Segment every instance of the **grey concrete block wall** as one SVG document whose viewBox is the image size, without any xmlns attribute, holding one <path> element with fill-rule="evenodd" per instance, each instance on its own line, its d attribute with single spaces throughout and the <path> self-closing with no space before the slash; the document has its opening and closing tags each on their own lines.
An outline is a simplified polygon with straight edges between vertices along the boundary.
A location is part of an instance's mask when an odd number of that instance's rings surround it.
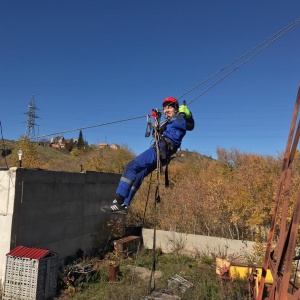
<svg viewBox="0 0 300 300">
<path fill-rule="evenodd" d="M 0 170 L 0 283 L 4 281 L 6 254 L 15 247 L 21 245 L 29 247 L 46 248 L 58 253 L 61 259 L 70 256 L 74 256 L 79 248 L 85 251 L 92 249 L 95 241 L 99 244 L 106 243 L 109 236 L 116 236 L 111 227 L 112 221 L 116 223 L 118 228 L 125 228 L 125 216 L 107 214 L 100 212 L 100 206 L 109 203 L 115 195 L 115 191 L 121 175 L 117 174 L 95 172 L 77 173 L 60 172 L 17 168 L 12 168 L 8 170 Z M 165 252 L 172 252 L 175 248 L 180 247 L 188 253 L 204 252 L 227 251 L 227 253 L 239 253 L 248 254 L 252 252 L 253 242 L 247 242 L 229 240 L 213 237 L 197 236 L 164 231 L 157 230 L 157 246 Z M 145 248 L 152 248 L 153 242 L 153 230 L 143 229 L 143 239 Z M 124 233 L 120 232 L 120 237 Z"/>
<path fill-rule="evenodd" d="M 226 257 L 230 256 L 235 257 L 240 257 L 240 259 L 247 261 L 247 257 L 253 255 L 255 242 L 249 241 L 235 240 L 216 237 L 197 235 L 168 231 L 156 230 L 156 247 L 161 249 L 163 253 L 170 253 L 176 251 L 191 255 L 197 255 L 201 254 L 210 255 L 215 255 L 221 257 Z M 144 248 L 153 249 L 153 240 L 154 232 L 153 230 L 144 228 L 142 232 Z"/>
<path fill-rule="evenodd" d="M 106 228 L 108 221 L 112 219 L 125 225 L 125 216 L 111 216 L 100 211 L 100 206 L 111 202 L 115 195 L 115 191 L 121 175 L 117 174 L 95 172 L 75 173 L 17 168 L 0 172 L 3 176 L 9 178 L 0 187 L 0 226 L 6 232 L 2 236 L 0 255 L 0 281 L 3 281 L 5 255 L 13 248 L 20 245 L 29 247 L 46 248 L 58 253 L 61 259 L 70 256 L 74 256 L 79 248 L 85 251 L 91 250 L 94 245 L 94 240 L 106 242 L 108 233 Z M 13 193 L 6 194 L 7 185 L 12 186 L 11 176 L 7 176 L 9 171 L 14 173 Z M 6 201 L 8 201 L 9 213 L 5 214 Z"/>
</svg>

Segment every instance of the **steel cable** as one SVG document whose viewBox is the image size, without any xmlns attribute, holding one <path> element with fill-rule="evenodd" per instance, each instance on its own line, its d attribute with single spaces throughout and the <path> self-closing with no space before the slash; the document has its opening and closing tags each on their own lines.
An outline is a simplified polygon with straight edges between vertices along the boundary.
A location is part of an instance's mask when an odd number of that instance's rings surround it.
<svg viewBox="0 0 300 300">
<path fill-rule="evenodd" d="M 285 30 L 275 38 L 268 43 L 266 45 L 256 52 L 251 56 L 236 67 L 221 78 L 199 95 L 192 100 L 186 105 L 189 105 L 202 96 L 218 84 L 230 75 L 248 62 L 261 52 L 266 48 L 276 41 L 278 39 L 292 28 L 297 25 L 300 21 L 300 18 L 298 19 L 292 23 L 294 25 L 290 25 L 288 29 Z M 199 83 L 199 85 L 197 87 L 201 85 Z M 189 90 L 192 91 L 193 89 Z"/>
<path fill-rule="evenodd" d="M 188 91 L 183 94 L 176 99 L 180 99 L 182 98 L 197 88 L 211 79 L 223 71 L 237 62 L 258 48 L 263 45 L 268 41 L 272 39 L 281 33 L 283 33 L 275 39 L 274 38 L 273 42 L 283 34 L 292 28 L 300 22 L 300 19 L 297 19 L 271 36 L 256 46 L 239 57 L 225 66 L 221 68 L 221 69 L 210 76 L 192 88 Z"/>
<path fill-rule="evenodd" d="M 193 99 L 186 105 L 189 105 L 201 97 L 214 87 L 217 85 L 234 72 L 251 60 L 269 46 L 294 27 L 300 22 L 300 17 L 277 32 L 256 46 L 222 68 L 186 92 L 178 97 L 176 99 L 180 99 L 187 95 L 223 71 L 249 54 L 263 45 L 266 44 L 265 46 L 261 48 L 248 58 L 209 87 L 204 91 Z M 44 135 L 38 136 L 37 139 L 55 135 L 60 134 L 81 130 L 93 128 L 103 126 L 129 121 L 144 118 L 148 115 L 142 115 L 144 116 L 135 117 L 122 120 L 115 121 L 99 124 L 84 127 L 73 129 L 63 131 Z"/>
</svg>

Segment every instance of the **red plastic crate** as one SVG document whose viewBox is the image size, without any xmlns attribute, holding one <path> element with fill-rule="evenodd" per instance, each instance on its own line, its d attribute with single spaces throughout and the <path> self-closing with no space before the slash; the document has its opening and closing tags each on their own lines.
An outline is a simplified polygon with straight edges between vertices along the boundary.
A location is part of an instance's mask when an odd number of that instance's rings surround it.
<svg viewBox="0 0 300 300">
<path fill-rule="evenodd" d="M 7 254 L 6 271 L 4 285 L 4 289 L 2 297 L 3 300 L 10 300 L 14 299 L 23 300 L 43 300 L 52 299 L 56 294 L 58 263 L 58 254 L 46 249 L 30 248 L 19 246 Z"/>
</svg>

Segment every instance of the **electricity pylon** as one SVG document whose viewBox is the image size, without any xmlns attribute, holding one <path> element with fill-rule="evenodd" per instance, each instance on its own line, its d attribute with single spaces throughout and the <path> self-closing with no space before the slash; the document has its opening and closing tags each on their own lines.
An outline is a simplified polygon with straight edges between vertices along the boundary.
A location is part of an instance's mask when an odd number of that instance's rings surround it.
<svg viewBox="0 0 300 300">
<path fill-rule="evenodd" d="M 36 114 L 37 107 L 34 99 L 34 95 L 32 95 L 31 99 L 28 105 L 28 112 L 24 113 L 24 114 L 28 115 L 27 125 L 26 134 L 29 140 L 34 141 L 36 138 L 35 131 L 35 127 L 37 124 L 35 123 L 35 119 L 38 118 L 39 118 Z"/>
</svg>

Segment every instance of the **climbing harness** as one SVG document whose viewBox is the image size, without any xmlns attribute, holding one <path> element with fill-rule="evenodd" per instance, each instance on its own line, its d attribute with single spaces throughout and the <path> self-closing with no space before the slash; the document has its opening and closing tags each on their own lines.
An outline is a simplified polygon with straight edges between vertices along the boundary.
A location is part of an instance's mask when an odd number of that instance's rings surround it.
<svg viewBox="0 0 300 300">
<path fill-rule="evenodd" d="M 145 137 L 149 137 L 151 133 L 151 130 L 153 130 L 153 135 L 157 154 L 157 158 L 159 158 L 159 163 L 158 167 L 157 167 L 161 174 L 163 173 L 162 166 L 162 162 L 165 166 L 165 173 L 164 171 L 165 179 L 165 186 L 169 188 L 168 166 L 172 158 L 170 157 L 176 152 L 173 148 L 173 146 L 170 140 L 162 135 L 163 131 L 167 124 L 168 124 L 169 120 L 166 120 L 160 123 L 161 115 L 161 111 L 158 109 L 152 109 L 151 115 L 155 121 L 154 126 L 151 122 L 150 115 L 147 115 L 147 120 L 146 118 L 147 123 L 146 128 Z"/>
</svg>

